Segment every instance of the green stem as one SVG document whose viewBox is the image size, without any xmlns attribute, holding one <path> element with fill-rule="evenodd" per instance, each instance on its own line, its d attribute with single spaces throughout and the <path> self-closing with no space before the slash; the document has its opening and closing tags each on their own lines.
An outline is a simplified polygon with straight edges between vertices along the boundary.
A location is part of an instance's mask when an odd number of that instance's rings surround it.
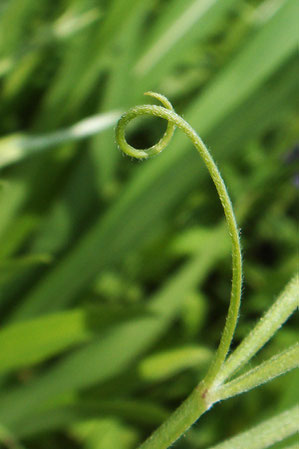
<svg viewBox="0 0 299 449">
<path fill-rule="evenodd" d="M 123 114 L 117 125 L 116 132 L 116 140 L 121 150 L 128 155 L 140 159 L 145 159 L 161 152 L 167 146 L 171 139 L 176 126 L 182 130 L 192 142 L 202 158 L 209 172 L 217 190 L 221 203 L 223 207 L 232 244 L 232 285 L 230 303 L 226 322 L 217 352 L 206 379 L 206 383 L 210 384 L 226 358 L 233 336 L 237 322 L 240 304 L 242 279 L 242 264 L 240 243 L 238 230 L 233 209 L 226 187 L 219 171 L 214 161 L 207 148 L 201 139 L 189 124 L 181 117 L 175 113 L 169 101 L 163 96 L 156 93 L 149 92 L 145 95 L 149 95 L 160 100 L 165 107 L 150 105 L 138 106 L 131 109 Z M 146 150 L 137 150 L 126 142 L 125 130 L 129 122 L 142 115 L 149 115 L 162 118 L 168 120 L 168 126 L 164 135 L 158 143 Z"/>
<path fill-rule="evenodd" d="M 138 448 L 141 449 L 160 449 L 167 448 L 175 442 L 180 436 L 184 434 L 193 423 L 204 413 L 210 408 L 211 404 L 208 403 L 205 398 L 205 387 L 203 383 L 201 386 L 197 387 L 189 396 L 163 424 Z"/>
</svg>

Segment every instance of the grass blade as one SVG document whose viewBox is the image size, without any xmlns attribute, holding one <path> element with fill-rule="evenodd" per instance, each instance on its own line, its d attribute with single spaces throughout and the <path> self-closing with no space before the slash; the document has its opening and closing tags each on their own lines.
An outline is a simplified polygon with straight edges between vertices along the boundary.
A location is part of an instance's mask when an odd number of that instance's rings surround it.
<svg viewBox="0 0 299 449">
<path fill-rule="evenodd" d="M 18 134 L 5 137 L 0 140 L 0 169 L 14 163 L 16 163 L 38 152 L 52 147 L 61 144 L 72 142 L 83 139 L 98 133 L 114 125 L 120 116 L 121 112 L 115 111 L 90 117 L 85 119 L 66 129 L 38 136 L 30 136 L 23 134 Z"/>
</svg>

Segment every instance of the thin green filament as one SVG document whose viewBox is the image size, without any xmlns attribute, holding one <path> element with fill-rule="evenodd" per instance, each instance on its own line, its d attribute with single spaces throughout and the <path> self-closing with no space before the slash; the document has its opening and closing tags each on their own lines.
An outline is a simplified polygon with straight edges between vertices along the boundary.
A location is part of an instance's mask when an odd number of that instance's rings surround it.
<svg viewBox="0 0 299 449">
<path fill-rule="evenodd" d="M 116 140 L 118 145 L 123 152 L 128 155 L 140 159 L 145 159 L 156 155 L 162 151 L 169 143 L 176 127 L 180 128 L 190 139 L 202 158 L 209 172 L 217 190 L 224 212 L 232 244 L 232 285 L 230 303 L 225 325 L 217 352 L 214 360 L 204 381 L 207 387 L 211 385 L 227 356 L 235 330 L 238 318 L 240 304 L 242 280 L 242 263 L 239 236 L 238 230 L 233 209 L 226 187 L 219 171 L 211 155 L 202 140 L 188 123 L 180 116 L 175 112 L 171 104 L 167 98 L 160 94 L 150 92 L 145 93 L 159 100 L 164 106 L 149 105 L 137 106 L 132 108 L 122 115 L 116 127 Z M 126 128 L 129 122 L 143 115 L 155 116 L 167 120 L 168 124 L 166 131 L 158 143 L 147 149 L 142 150 L 136 149 L 127 143 L 125 132 Z"/>
</svg>

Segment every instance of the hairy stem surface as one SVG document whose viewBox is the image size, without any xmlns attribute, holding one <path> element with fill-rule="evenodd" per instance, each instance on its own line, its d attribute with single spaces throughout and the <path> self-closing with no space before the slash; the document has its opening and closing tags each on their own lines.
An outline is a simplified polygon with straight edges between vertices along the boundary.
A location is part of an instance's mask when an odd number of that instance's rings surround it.
<svg viewBox="0 0 299 449">
<path fill-rule="evenodd" d="M 203 414 L 212 406 L 205 400 L 205 388 L 203 384 L 194 390 L 189 396 L 161 426 L 138 448 L 141 449 L 158 449 L 167 448 L 189 429 L 189 427 Z"/>
</svg>

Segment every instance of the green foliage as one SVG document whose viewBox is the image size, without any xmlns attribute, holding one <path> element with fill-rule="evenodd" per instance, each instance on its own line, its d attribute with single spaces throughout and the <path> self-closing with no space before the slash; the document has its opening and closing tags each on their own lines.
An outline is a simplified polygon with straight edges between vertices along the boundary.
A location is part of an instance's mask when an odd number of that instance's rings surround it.
<svg viewBox="0 0 299 449">
<path fill-rule="evenodd" d="M 32 0 L 7 0 L 0 2 L 0 129 L 0 444 L 5 448 L 137 448 L 189 395 L 204 376 L 220 338 L 228 306 L 230 282 L 230 243 L 221 208 L 205 167 L 181 132 L 177 132 L 163 155 L 139 164 L 117 152 L 113 127 L 122 112 L 143 102 L 143 91 L 154 90 L 165 94 L 211 149 L 228 188 L 241 232 L 244 269 L 244 284 L 240 314 L 232 351 L 219 373 L 218 385 L 209 399 L 215 402 L 244 390 L 244 384 L 256 386 L 295 365 L 297 324 L 295 316 L 285 323 L 294 307 L 298 281 L 287 284 L 297 269 L 296 170 L 298 122 L 297 0 L 248 0 L 95 1 L 67 0 L 36 2 Z M 216 405 L 174 445 L 179 449 L 252 447 L 295 448 L 298 444 L 292 430 L 296 417 L 297 373 L 291 372 L 247 393 Z M 157 119 L 133 122 L 127 131 L 129 141 L 135 148 L 146 148 L 156 143 L 166 124 Z"/>
</svg>

